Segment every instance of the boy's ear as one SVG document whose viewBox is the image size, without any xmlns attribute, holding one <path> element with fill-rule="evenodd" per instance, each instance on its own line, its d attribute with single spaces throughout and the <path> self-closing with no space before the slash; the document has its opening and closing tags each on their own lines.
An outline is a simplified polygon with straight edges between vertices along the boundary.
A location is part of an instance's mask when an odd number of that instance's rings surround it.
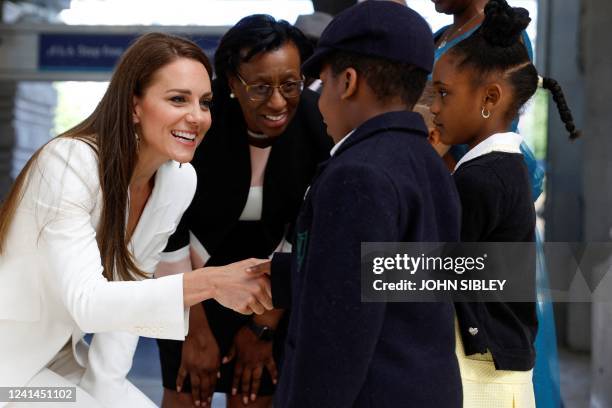
<svg viewBox="0 0 612 408">
<path fill-rule="evenodd" d="M 355 95 L 358 89 L 358 76 L 357 71 L 353 68 L 348 67 L 344 70 L 339 77 L 340 83 L 342 89 L 341 96 L 340 94 L 341 99 L 348 99 Z"/>
</svg>

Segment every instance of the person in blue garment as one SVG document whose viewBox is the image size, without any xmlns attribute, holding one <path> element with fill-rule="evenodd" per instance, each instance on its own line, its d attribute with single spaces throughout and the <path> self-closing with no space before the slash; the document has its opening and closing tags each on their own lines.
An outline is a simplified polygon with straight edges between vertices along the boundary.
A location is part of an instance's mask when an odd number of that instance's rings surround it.
<svg viewBox="0 0 612 408">
<path fill-rule="evenodd" d="M 537 407 L 556 408 L 561 406 L 559 371 L 556 336 L 552 303 L 546 299 L 540 299 L 537 304 L 537 315 L 539 323 L 539 328 L 535 343 L 536 353 L 536 361 L 533 378 Z M 432 0 L 437 12 L 453 16 L 453 23 L 439 29 L 434 35 L 436 61 L 450 49 L 458 43 L 473 34 L 480 26 L 484 18 L 484 8 L 489 0 Z M 533 201 L 537 200 L 543 190 L 543 182 L 545 173 L 542 165 L 538 163 L 533 153 L 523 141 L 520 148 L 526 163 L 531 181 Z M 542 239 L 538 230 L 536 231 L 537 253 L 537 289 L 548 287 L 548 275 L 542 249 Z M 466 152 L 465 146 L 453 146 L 449 155 L 457 162 Z M 525 46 L 531 60 L 533 60 L 533 50 L 527 33 L 523 31 L 521 39 Z M 512 123 L 511 130 L 516 132 L 518 125 L 518 117 Z"/>
</svg>

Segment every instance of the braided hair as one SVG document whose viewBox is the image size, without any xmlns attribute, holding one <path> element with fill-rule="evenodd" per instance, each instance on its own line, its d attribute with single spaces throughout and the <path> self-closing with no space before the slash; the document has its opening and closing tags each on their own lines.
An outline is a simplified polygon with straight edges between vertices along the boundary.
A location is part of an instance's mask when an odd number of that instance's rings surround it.
<svg viewBox="0 0 612 408">
<path fill-rule="evenodd" d="M 567 104 L 561 87 L 555 79 L 544 77 L 542 80 L 542 86 L 550 91 L 553 99 L 557 106 L 561 120 L 563 121 L 567 130 L 570 134 L 570 139 L 573 140 L 581 136 L 581 132 L 575 128 L 571 112 Z"/>
<path fill-rule="evenodd" d="M 501 73 L 513 89 L 513 100 L 506 114 L 507 119 L 515 117 L 526 102 L 533 96 L 537 89 L 539 80 L 538 72 L 530 59 L 526 48 L 521 39 L 522 34 L 531 21 L 528 11 L 523 8 L 516 8 L 509 6 L 506 0 L 490 0 L 485 7 L 484 11 L 485 17 L 481 26 L 470 36 L 457 44 L 448 52 L 460 58 L 457 66 L 459 69 L 470 68 L 476 74 L 472 76 L 476 86 L 491 73 Z M 543 87 L 551 92 L 560 114 L 561 118 L 570 134 L 570 140 L 579 137 L 580 133 L 575 127 L 571 112 L 566 102 L 560 85 L 553 78 L 544 78 Z"/>
</svg>

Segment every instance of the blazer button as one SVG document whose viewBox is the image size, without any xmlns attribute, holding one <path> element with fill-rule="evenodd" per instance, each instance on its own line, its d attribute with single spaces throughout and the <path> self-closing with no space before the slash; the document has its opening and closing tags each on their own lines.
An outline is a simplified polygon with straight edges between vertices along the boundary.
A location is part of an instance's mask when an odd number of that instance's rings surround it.
<svg viewBox="0 0 612 408">
<path fill-rule="evenodd" d="M 472 327 L 471 326 L 468 330 L 469 332 L 472 336 L 476 336 L 478 333 L 478 328 Z"/>
</svg>

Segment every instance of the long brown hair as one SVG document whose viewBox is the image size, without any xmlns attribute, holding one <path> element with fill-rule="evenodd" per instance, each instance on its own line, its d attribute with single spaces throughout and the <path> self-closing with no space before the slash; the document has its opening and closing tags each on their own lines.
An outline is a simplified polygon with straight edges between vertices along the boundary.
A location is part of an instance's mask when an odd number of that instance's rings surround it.
<svg viewBox="0 0 612 408">
<path fill-rule="evenodd" d="M 128 239 L 126 235 L 126 209 L 128 202 L 128 188 L 137 160 L 136 128 L 133 122 L 133 96 L 141 96 L 150 84 L 155 73 L 161 68 L 179 58 L 189 58 L 202 63 L 212 78 L 212 67 L 205 54 L 194 42 L 178 37 L 161 33 L 149 33 L 138 38 L 124 53 L 115 70 L 106 93 L 92 114 L 82 122 L 58 137 L 74 138 L 86 142 L 96 151 L 98 158 L 98 169 L 103 202 L 97 237 L 105 277 L 109 280 L 113 280 L 113 270 L 121 280 L 132 280 L 136 277 L 147 276 L 136 265 L 128 249 Z M 18 176 L 0 210 L 0 254 L 2 253 L 12 219 L 23 195 L 29 169 L 36 160 L 44 145 L 32 156 Z"/>
</svg>

